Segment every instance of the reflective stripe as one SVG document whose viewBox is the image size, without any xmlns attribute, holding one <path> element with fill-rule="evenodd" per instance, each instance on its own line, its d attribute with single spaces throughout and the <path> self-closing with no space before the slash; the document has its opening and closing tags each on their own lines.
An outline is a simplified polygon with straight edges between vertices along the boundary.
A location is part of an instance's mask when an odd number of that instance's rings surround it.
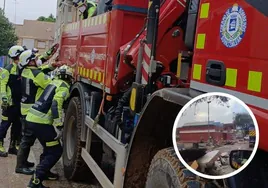
<svg viewBox="0 0 268 188">
<path fill-rule="evenodd" d="M 262 77 L 262 72 L 250 71 L 249 70 L 248 79 L 248 87 L 247 89 L 251 91 L 259 92 L 261 91 Z"/>
<path fill-rule="evenodd" d="M 202 33 L 204 34 L 198 34 L 197 36 L 196 49 L 204 49 L 205 47 L 206 34 Z"/>
<path fill-rule="evenodd" d="M 29 109 L 34 105 L 32 104 L 31 104 L 21 103 L 21 108 L 28 109 Z"/>
<path fill-rule="evenodd" d="M 44 119 L 45 120 L 50 120 L 51 118 L 51 116 L 47 114 L 45 114 L 36 110 L 32 108 L 31 108 L 29 112 L 30 113 L 34 115 L 39 117 L 40 118 Z"/>
<path fill-rule="evenodd" d="M 249 136 L 255 136 L 256 134 L 254 130 L 250 131 L 249 132 Z"/>
<path fill-rule="evenodd" d="M 61 118 L 58 118 L 53 120 L 53 125 L 56 126 L 62 126 L 62 122 L 63 123 Z"/>
<path fill-rule="evenodd" d="M 7 96 L 6 93 L 1 93 L 1 96 L 2 98 Z"/>
<path fill-rule="evenodd" d="M 201 79 L 201 75 L 202 65 L 198 64 L 194 64 L 193 75 L 193 79 L 201 80 L 199 79 Z"/>
<path fill-rule="evenodd" d="M 44 97 L 45 102 L 51 94 L 55 87 L 56 89 L 56 86 L 54 85 L 53 86 L 52 85 L 46 93 Z"/>
<path fill-rule="evenodd" d="M 208 18 L 209 14 L 210 3 L 203 3 L 201 6 L 200 18 L 202 19 L 203 18 Z"/>
<path fill-rule="evenodd" d="M 184 7 L 186 7 L 185 3 L 186 3 L 185 0 L 182 0 L 185 2 L 182 2 L 179 0 L 178 1 L 178 3 Z"/>
<path fill-rule="evenodd" d="M 27 115 L 27 114 L 33 105 L 34 104 L 29 104 L 21 103 L 21 111 L 22 115 Z"/>
<path fill-rule="evenodd" d="M 55 146 L 59 144 L 59 141 L 52 141 L 50 142 L 46 142 L 46 146 L 49 147 Z"/>
<path fill-rule="evenodd" d="M 2 120 L 7 121 L 8 121 L 8 117 L 2 115 L 1 118 Z"/>
<path fill-rule="evenodd" d="M 227 68 L 226 71 L 226 81 L 225 85 L 231 87 L 236 87 L 237 83 L 237 69 L 235 69 Z"/>
<path fill-rule="evenodd" d="M 26 89 L 25 90 L 27 95 L 30 95 L 30 79 L 27 78 L 26 81 Z"/>
<path fill-rule="evenodd" d="M 229 89 L 219 87 L 206 84 L 198 82 L 192 80 L 190 84 L 190 88 L 195 89 L 200 91 L 209 92 L 222 92 L 227 93 L 233 95 L 237 97 L 241 100 L 250 105 L 258 107 L 263 109 L 268 110 L 268 101 L 267 99 L 255 96 L 240 92 L 231 90 Z"/>
</svg>

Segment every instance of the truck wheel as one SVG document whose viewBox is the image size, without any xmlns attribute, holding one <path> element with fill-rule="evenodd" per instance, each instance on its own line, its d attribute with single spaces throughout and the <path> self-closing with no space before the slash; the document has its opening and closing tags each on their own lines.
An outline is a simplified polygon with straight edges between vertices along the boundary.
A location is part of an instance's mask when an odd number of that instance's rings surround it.
<svg viewBox="0 0 268 188">
<path fill-rule="evenodd" d="M 66 114 L 65 118 L 63 138 L 63 157 L 64 173 L 65 177 L 69 180 L 77 181 L 81 181 L 86 179 L 90 179 L 90 178 L 92 174 L 86 164 L 82 158 L 81 153 L 82 147 L 84 146 L 80 139 L 81 135 L 82 115 L 83 114 L 80 99 L 77 97 L 73 97 L 70 101 Z"/>
<path fill-rule="evenodd" d="M 146 182 L 146 187 L 144 188 L 195 188 L 208 187 L 212 188 L 213 187 L 218 187 L 212 184 L 212 182 L 208 182 L 198 177 L 185 168 L 179 161 L 174 149 L 172 148 L 167 148 L 159 151 L 154 157 L 151 163 Z"/>
</svg>

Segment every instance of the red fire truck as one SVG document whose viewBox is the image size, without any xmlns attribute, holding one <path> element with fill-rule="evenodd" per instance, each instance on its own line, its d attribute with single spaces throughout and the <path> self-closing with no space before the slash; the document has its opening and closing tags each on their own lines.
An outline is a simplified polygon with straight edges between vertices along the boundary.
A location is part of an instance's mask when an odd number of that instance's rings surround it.
<svg viewBox="0 0 268 188">
<path fill-rule="evenodd" d="M 117 0 L 109 1 L 101 0 L 98 5 L 97 16 L 69 24 L 64 26 L 60 44 L 60 59 L 76 69 L 76 80 L 71 90 L 71 96 L 65 118 L 63 163 L 65 176 L 71 180 L 85 179 L 90 180 L 96 178 L 104 188 L 137 187 L 155 188 L 160 187 L 189 187 L 193 188 L 205 186 L 227 187 L 267 187 L 268 164 L 267 159 L 268 143 L 266 139 L 268 115 L 268 86 L 264 84 L 268 77 L 267 67 L 268 59 L 267 47 L 268 41 L 268 1 L 258 0 L 149 0 L 149 6 L 147 0 Z M 179 161 L 174 151 L 172 143 L 172 130 L 174 121 L 181 108 L 194 97 L 206 92 L 225 92 L 236 96 L 249 105 L 257 119 L 260 131 L 260 140 L 259 149 L 254 159 L 247 169 L 234 177 L 224 180 L 210 181 L 197 177 L 185 168 Z M 190 152 L 186 153 L 180 152 L 190 160 L 195 154 Z"/>
</svg>

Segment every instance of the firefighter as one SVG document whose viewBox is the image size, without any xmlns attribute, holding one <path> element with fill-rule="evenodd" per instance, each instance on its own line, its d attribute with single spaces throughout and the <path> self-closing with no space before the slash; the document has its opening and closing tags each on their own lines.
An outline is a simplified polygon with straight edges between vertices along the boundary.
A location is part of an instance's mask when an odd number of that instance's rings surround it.
<svg viewBox="0 0 268 188">
<path fill-rule="evenodd" d="M 46 88 L 39 99 L 35 103 L 30 110 L 26 118 L 28 128 L 31 130 L 38 139 L 42 145 L 44 150 L 43 157 L 36 169 L 35 173 L 32 177 L 29 183 L 28 188 L 39 188 L 44 187 L 41 182 L 46 179 L 46 175 L 50 170 L 57 162 L 60 158 L 62 154 L 62 148 L 61 144 L 59 140 L 61 138 L 63 127 L 63 106 L 69 97 L 69 90 L 73 77 L 73 72 L 71 68 L 65 65 L 58 69 L 56 73 L 56 77 Z"/>
<path fill-rule="evenodd" d="M 46 73 L 53 71 L 55 68 L 56 67 L 60 66 L 58 62 L 48 63 L 46 63 L 53 55 L 57 50 L 59 46 L 59 44 L 55 44 L 47 51 L 42 55 L 37 53 L 39 52 L 39 50 L 35 48 L 32 49 L 32 52 L 35 53 L 38 58 L 36 62 L 37 67 L 42 70 L 42 72 Z M 21 67 L 20 67 L 21 69 L 23 68 Z M 25 49 L 27 50 L 26 47 Z"/>
<path fill-rule="evenodd" d="M 37 66 L 38 57 L 35 51 L 29 50 L 25 50 L 20 56 L 20 67 L 22 68 L 21 79 L 21 90 L 22 94 L 21 103 L 21 110 L 23 126 L 23 135 L 18 152 L 17 157 L 16 173 L 20 173 L 28 175 L 32 175 L 34 172 L 33 170 L 27 167 L 26 162 L 29 156 L 30 148 L 34 143 L 36 139 L 31 131 L 27 127 L 25 123 L 25 119 L 27 114 L 32 106 L 35 102 L 41 95 L 44 89 L 50 84 L 51 80 L 49 76 L 45 75 Z"/>
<path fill-rule="evenodd" d="M 96 16 L 97 9 L 97 5 L 94 1 L 88 0 L 73 0 L 73 5 L 78 8 L 78 9 L 81 13 L 81 17 L 82 19 L 86 19 L 91 17 Z"/>
<path fill-rule="evenodd" d="M 1 68 L 0 77 L 1 92 L 2 112 L 2 120 L 0 128 L 0 157 L 6 157 L 10 154 L 17 154 L 19 144 L 21 136 L 20 107 L 20 101 L 21 97 L 20 88 L 20 79 L 19 70 L 18 66 L 19 56 L 24 50 L 23 46 L 19 46 L 15 45 L 9 49 L 8 56 L 14 61 L 5 68 Z M 6 137 L 7 131 L 12 123 L 11 132 L 11 137 L 8 154 L 3 146 L 4 142 L 4 138 Z M 34 164 L 30 164 L 31 167 Z"/>
</svg>

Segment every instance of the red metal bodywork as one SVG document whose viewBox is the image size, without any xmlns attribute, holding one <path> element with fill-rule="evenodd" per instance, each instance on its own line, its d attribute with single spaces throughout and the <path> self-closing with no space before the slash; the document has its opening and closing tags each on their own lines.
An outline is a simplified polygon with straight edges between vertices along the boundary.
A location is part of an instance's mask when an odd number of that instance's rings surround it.
<svg viewBox="0 0 268 188">
<path fill-rule="evenodd" d="M 192 73 L 192 80 L 201 83 L 208 85 L 211 85 L 206 82 L 206 66 L 208 60 L 215 60 L 222 61 L 227 68 L 237 69 L 236 87 L 223 86 L 223 88 L 236 91 L 245 94 L 258 97 L 264 100 L 264 101 L 268 99 L 268 86 L 265 81 L 268 81 L 268 68 L 267 70 L 268 58 L 267 48 L 268 40 L 268 17 L 263 14 L 243 0 L 235 1 L 231 0 L 221 1 L 201 0 L 201 3 L 209 3 L 209 15 L 207 19 L 198 19 L 197 34 L 202 33 L 206 33 L 205 44 L 204 49 L 195 49 L 194 55 L 193 64 L 198 64 L 202 66 L 201 75 L 200 80 L 194 78 Z M 221 41 L 220 30 L 221 21 L 226 11 L 235 4 L 236 3 L 243 8 L 247 16 L 247 28 L 243 39 L 235 48 L 226 48 Z M 267 121 L 268 123 L 268 110 L 264 108 L 260 108 L 249 104 L 249 105 L 257 120 L 260 132 L 260 139 L 259 146 L 260 148 L 268 151 L 268 141 L 266 138 L 268 131 Z M 261 84 L 261 90 L 258 92 L 249 90 L 248 87 L 249 71 L 256 71 L 262 73 Z"/>
<path fill-rule="evenodd" d="M 97 24 L 84 28 L 84 25 L 88 25 L 83 21 L 77 22 L 79 28 L 68 31 L 64 31 L 62 35 L 60 56 L 60 60 L 62 60 L 70 65 L 76 66 L 76 70 L 77 75 L 95 83 L 95 84 L 104 85 L 109 89 L 105 92 L 112 94 L 116 94 L 120 92 L 124 86 L 124 83 L 133 76 L 133 71 L 124 61 L 124 51 L 127 45 L 140 31 L 146 22 L 146 14 L 142 14 L 138 13 L 119 10 L 112 10 L 111 12 L 105 13 L 105 18 L 99 18 L 102 19 L 106 19 L 106 22 L 102 24 Z M 172 0 L 170 1 L 164 1 L 161 7 L 160 12 L 157 51 L 157 60 L 161 61 L 165 66 L 167 71 L 169 71 L 169 64 L 177 59 L 179 49 L 180 50 L 187 50 L 183 41 L 183 32 L 181 28 L 177 26 L 173 27 L 173 25 L 185 9 L 185 2 L 183 3 L 176 0 Z M 145 30 L 134 43 L 126 55 L 130 56 L 132 60 L 132 64 L 136 67 L 138 51 L 140 45 L 139 41 L 145 38 L 146 32 Z M 116 0 L 113 5 L 125 5 L 140 8 L 147 8 L 148 2 L 144 0 L 134 1 L 130 1 Z M 178 29 L 180 33 L 179 37 L 172 37 L 172 33 Z M 117 75 L 115 75 L 116 64 L 119 64 Z M 90 19 L 99 19 L 98 17 L 104 17 L 104 15 L 99 15 Z M 118 63 L 117 56 L 120 52 L 120 58 Z M 94 61 L 91 61 L 92 56 L 95 56 Z M 92 73 L 93 78 L 89 77 Z M 92 23 L 96 21 L 88 21 Z"/>
<path fill-rule="evenodd" d="M 93 17 L 89 19 L 66 25 L 66 28 L 70 27 L 71 29 L 65 29 L 62 34 L 61 42 L 60 59 L 70 65 L 76 66 L 76 72 L 78 76 L 94 82 L 97 87 L 102 88 L 103 83 L 110 91 L 107 93 L 115 93 L 118 88 L 113 87 L 112 80 L 115 68 L 116 56 L 121 46 L 131 40 L 137 34 L 144 24 L 145 14 L 133 12 L 129 12 L 118 9 L 104 14 Z M 136 8 L 140 8 L 147 9 L 148 3 L 146 0 L 132 1 L 118 0 L 114 1 L 114 5 L 123 6 L 127 5 Z"/>
</svg>

